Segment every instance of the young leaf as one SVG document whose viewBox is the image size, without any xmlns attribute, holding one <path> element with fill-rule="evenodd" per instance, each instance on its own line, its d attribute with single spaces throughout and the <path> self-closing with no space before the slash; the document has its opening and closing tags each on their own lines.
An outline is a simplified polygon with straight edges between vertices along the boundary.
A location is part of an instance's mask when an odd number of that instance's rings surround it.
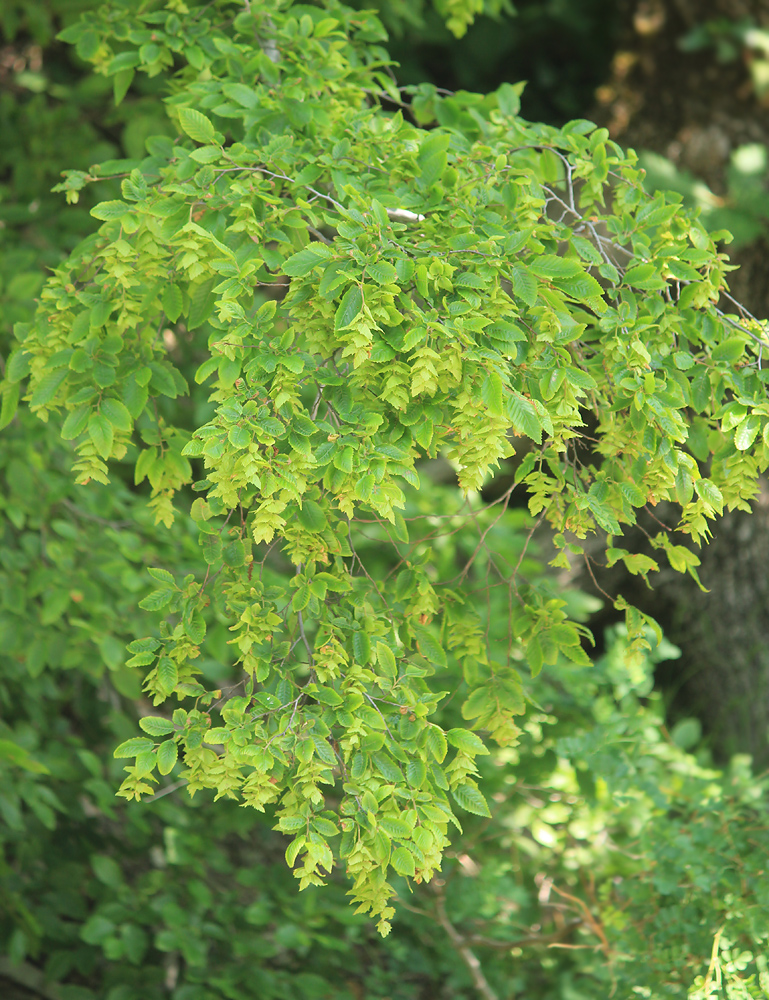
<svg viewBox="0 0 769 1000">
<path fill-rule="evenodd" d="M 353 284 L 347 291 L 343 297 L 336 312 L 334 327 L 336 332 L 344 329 L 352 323 L 361 311 L 363 306 L 363 296 L 360 288 L 357 284 Z"/>
<path fill-rule="evenodd" d="M 139 720 L 139 724 L 142 729 L 151 736 L 156 736 L 167 735 L 173 733 L 175 729 L 173 723 L 166 719 L 159 717 L 148 716 Z"/>
<path fill-rule="evenodd" d="M 113 757 L 118 758 L 129 758 L 134 757 L 141 753 L 151 750 L 154 746 L 153 741 L 147 738 L 139 737 L 134 737 L 120 744 L 113 752 Z"/>
<path fill-rule="evenodd" d="M 464 784 L 452 789 L 452 794 L 457 803 L 466 811 L 479 816 L 490 818 L 491 814 L 485 798 L 478 788 L 470 784 Z"/>
<path fill-rule="evenodd" d="M 198 143 L 209 144 L 213 142 L 215 137 L 215 130 L 213 124 L 204 114 L 193 108 L 179 108 L 178 113 L 180 124 L 185 133 Z"/>
<path fill-rule="evenodd" d="M 177 743 L 173 740 L 166 740 L 158 746 L 157 755 L 157 767 L 160 774 L 165 775 L 169 773 L 173 768 L 177 760 L 178 754 L 178 748 Z"/>
</svg>

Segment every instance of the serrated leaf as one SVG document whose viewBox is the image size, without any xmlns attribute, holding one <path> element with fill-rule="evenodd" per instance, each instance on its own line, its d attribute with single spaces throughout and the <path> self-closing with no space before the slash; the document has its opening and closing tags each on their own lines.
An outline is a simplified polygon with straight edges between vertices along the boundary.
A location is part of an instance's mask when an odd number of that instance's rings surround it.
<svg viewBox="0 0 769 1000">
<path fill-rule="evenodd" d="M 583 273 L 576 276 L 564 279 L 556 279 L 558 288 L 565 292 L 573 298 L 582 301 L 603 296 L 603 290 L 597 280 L 587 273 Z"/>
<path fill-rule="evenodd" d="M 160 774 L 165 775 L 169 773 L 173 769 L 178 757 L 178 748 L 177 743 L 173 740 L 166 740 L 158 746 L 157 755 L 157 767 Z"/>
<path fill-rule="evenodd" d="M 17 349 L 12 353 L 8 359 L 5 372 L 5 378 L 7 382 L 16 383 L 26 377 L 30 371 L 30 367 L 31 353 L 25 350 Z"/>
<path fill-rule="evenodd" d="M 288 258 L 281 266 L 283 273 L 291 277 L 301 277 L 309 273 L 317 266 L 327 263 L 329 259 L 333 257 L 333 251 L 325 244 L 318 242 L 312 242 L 302 250 Z"/>
<path fill-rule="evenodd" d="M 164 718 L 151 716 L 145 717 L 139 720 L 139 724 L 140 728 L 151 736 L 158 736 L 167 735 L 173 733 L 175 728 L 172 722 Z"/>
<path fill-rule="evenodd" d="M 157 668 L 157 677 L 159 688 L 164 694 L 169 695 L 174 691 L 178 682 L 178 672 L 176 664 L 170 657 L 162 657 L 159 662 Z"/>
<path fill-rule="evenodd" d="M 100 412 L 109 422 L 116 429 L 123 432 L 131 432 L 133 425 L 133 420 L 126 406 L 118 400 L 112 397 L 104 397 L 101 402 L 100 407 Z"/>
<path fill-rule="evenodd" d="M 386 780 L 395 784 L 403 784 L 404 778 L 398 765 L 388 756 L 381 752 L 372 753 L 372 761 L 379 772 L 384 776 Z"/>
<path fill-rule="evenodd" d="M 140 639 L 134 640 L 127 645 L 127 650 L 132 653 L 154 652 L 161 644 L 159 640 L 153 637 L 145 637 Z"/>
<path fill-rule="evenodd" d="M 235 539 L 222 547 L 222 556 L 224 564 L 230 567 L 236 567 L 244 565 L 245 561 L 245 543 L 240 539 Z"/>
<path fill-rule="evenodd" d="M 392 650 L 386 643 L 379 641 L 376 645 L 376 654 L 378 662 L 382 670 L 389 678 L 394 680 L 397 675 L 397 665 L 395 656 Z"/>
<path fill-rule="evenodd" d="M 306 845 L 306 837 L 302 835 L 293 840 L 286 850 L 285 855 L 286 861 L 289 867 L 293 867 L 297 857 L 300 852 Z"/>
<path fill-rule="evenodd" d="M 30 407 L 45 406 L 55 395 L 58 389 L 67 377 L 68 372 L 66 368 L 46 372 L 37 384 L 30 401 Z"/>
<path fill-rule="evenodd" d="M 220 536 L 216 534 L 202 533 L 199 538 L 199 543 L 203 551 L 205 561 L 210 565 L 216 562 L 221 557 L 222 551 L 222 542 Z"/>
<path fill-rule="evenodd" d="M 719 362 L 724 362 L 730 365 L 734 364 L 742 355 L 746 346 L 744 337 L 737 336 L 728 338 L 715 347 L 711 353 L 712 360 Z"/>
<path fill-rule="evenodd" d="M 503 393 L 504 387 L 501 377 L 495 372 L 489 372 L 484 379 L 481 388 L 481 397 L 488 408 L 491 414 L 497 416 L 502 414 L 503 410 Z"/>
<path fill-rule="evenodd" d="M 181 315 L 183 304 L 183 298 L 182 293 L 178 285 L 172 283 L 166 286 L 162 294 L 161 301 L 166 318 L 172 323 L 176 323 Z"/>
<path fill-rule="evenodd" d="M 237 449 L 244 449 L 250 444 L 253 438 L 247 427 L 236 425 L 232 425 L 228 432 L 228 439 L 230 444 Z"/>
<path fill-rule="evenodd" d="M 379 284 L 390 284 L 397 283 L 398 274 L 395 267 L 390 263 L 386 261 L 377 261 L 366 266 L 366 276 L 371 278 Z"/>
<path fill-rule="evenodd" d="M 11 421 L 15 415 L 17 409 L 20 392 L 18 382 L 11 383 L 9 382 L 2 387 L 2 404 L 0 407 L 0 430 L 6 427 Z"/>
<path fill-rule="evenodd" d="M 468 784 L 463 784 L 452 790 L 452 795 L 461 808 L 472 814 L 490 818 L 491 814 L 486 800 L 482 794 L 475 786 Z"/>
<path fill-rule="evenodd" d="M 174 577 L 169 571 L 158 567 L 150 567 L 147 571 L 150 576 L 159 582 L 174 585 Z"/>
<path fill-rule="evenodd" d="M 542 254 L 530 261 L 528 267 L 533 274 L 550 279 L 566 279 L 586 274 L 578 261 L 551 254 Z"/>
<path fill-rule="evenodd" d="M 382 816 L 379 820 L 379 826 L 387 833 L 389 837 L 405 839 L 409 838 L 411 834 L 411 827 L 403 820 L 397 817 L 391 816 Z"/>
<path fill-rule="evenodd" d="M 621 483 L 619 487 L 626 500 L 634 507 L 643 507 L 646 502 L 646 496 L 640 488 L 634 484 L 630 483 Z"/>
<path fill-rule="evenodd" d="M 516 297 L 521 299 L 528 305 L 533 307 L 536 303 L 537 299 L 537 282 L 534 276 L 525 265 L 517 265 L 512 268 L 512 278 L 513 290 Z"/>
<path fill-rule="evenodd" d="M 113 440 L 113 428 L 111 424 L 104 415 L 97 413 L 92 413 L 88 420 L 88 433 L 99 455 L 105 460 L 110 457 Z"/>
<path fill-rule="evenodd" d="M 93 207 L 90 212 L 91 216 L 101 221 L 108 221 L 122 217 L 130 211 L 130 206 L 122 201 L 116 200 L 102 202 Z"/>
<path fill-rule="evenodd" d="M 170 589 L 163 589 L 154 591 L 141 601 L 139 603 L 140 609 L 153 611 L 158 610 L 168 605 L 175 595 L 175 591 Z"/>
<path fill-rule="evenodd" d="M 199 645 L 204 641 L 206 633 L 206 624 L 200 612 L 194 611 L 184 625 L 184 629 L 186 634 L 191 641 L 197 645 Z"/>
<path fill-rule="evenodd" d="M 734 442 L 736 448 L 741 451 L 745 451 L 749 449 L 755 440 L 760 429 L 760 421 L 757 416 L 751 415 L 740 423 L 735 429 Z"/>
<path fill-rule="evenodd" d="M 395 871 L 404 876 L 414 876 L 415 872 L 415 860 L 413 854 L 405 847 L 399 847 L 393 852 L 390 863 Z"/>
<path fill-rule="evenodd" d="M 315 831 L 324 837 L 333 837 L 339 835 L 340 831 L 334 822 L 324 817 L 317 816 L 312 819 L 311 824 Z"/>
<path fill-rule="evenodd" d="M 152 750 L 154 745 L 153 741 L 145 737 L 135 737 L 121 743 L 114 751 L 113 758 L 130 758 L 142 753 Z"/>
<path fill-rule="evenodd" d="M 723 508 L 723 495 L 716 485 L 706 478 L 695 480 L 694 486 L 697 493 L 702 499 L 720 513 Z"/>
<path fill-rule="evenodd" d="M 406 771 L 406 776 L 408 784 L 413 788 L 420 788 L 424 783 L 426 775 L 426 764 L 420 759 L 416 759 L 409 762 Z"/>
<path fill-rule="evenodd" d="M 474 733 L 462 728 L 453 728 L 446 733 L 447 739 L 450 744 L 461 751 L 468 754 L 475 755 L 484 755 L 489 754 L 489 751 L 479 737 Z"/>
<path fill-rule="evenodd" d="M 305 529 L 313 533 L 322 532 L 327 525 L 327 520 L 326 515 L 322 507 L 316 502 L 312 500 L 304 500 L 301 508 L 298 513 L 298 520 Z"/>
<path fill-rule="evenodd" d="M 243 107 L 252 110 L 259 104 L 259 98 L 254 89 L 241 83 L 230 83 L 224 85 L 222 89 L 225 95 Z"/>
<path fill-rule="evenodd" d="M 351 324 L 362 310 L 363 304 L 363 298 L 361 288 L 356 284 L 352 284 L 343 297 L 337 310 L 335 316 L 335 331 L 339 331 L 345 328 Z"/>
<path fill-rule="evenodd" d="M 178 112 L 180 124 L 185 133 L 195 141 L 204 144 L 211 144 L 215 137 L 215 130 L 213 124 L 204 114 L 193 108 L 179 108 Z"/>
<path fill-rule="evenodd" d="M 71 411 L 62 425 L 61 436 L 64 440 L 71 440 L 79 436 L 85 430 L 92 407 L 88 404 L 83 404 Z"/>
<path fill-rule="evenodd" d="M 428 750 L 437 763 L 442 763 L 446 756 L 448 748 L 447 740 L 443 731 L 438 726 L 430 726 L 426 740 L 426 746 Z"/>
</svg>

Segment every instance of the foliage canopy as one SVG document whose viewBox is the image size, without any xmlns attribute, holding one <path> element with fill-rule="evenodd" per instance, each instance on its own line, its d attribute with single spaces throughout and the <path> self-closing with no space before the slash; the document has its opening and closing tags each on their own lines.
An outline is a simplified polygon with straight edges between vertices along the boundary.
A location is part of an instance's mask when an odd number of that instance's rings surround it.
<svg viewBox="0 0 769 1000">
<path fill-rule="evenodd" d="M 39 416 L 69 447 L 75 481 L 90 499 L 82 519 L 104 521 L 125 557 L 156 530 L 154 588 L 141 602 L 127 667 L 147 670 L 143 692 L 168 713 L 146 715 L 114 752 L 130 762 L 119 794 L 131 800 L 151 795 L 160 775 L 178 774 L 192 794 L 206 789 L 273 815 L 301 888 L 322 884 L 340 857 L 351 880 L 351 899 L 388 933 L 395 879 L 429 883 L 449 848 L 449 829 L 491 814 L 482 786 L 505 799 L 486 758 L 517 764 L 544 723 L 580 722 L 547 746 L 555 788 L 617 798 L 628 838 L 656 818 L 668 838 L 684 836 L 667 816 L 677 800 L 692 826 L 665 881 L 664 837 L 643 844 L 655 875 L 644 883 L 626 857 L 631 899 L 641 910 L 653 892 L 674 893 L 697 854 L 701 805 L 725 800 L 716 776 L 664 741 L 660 719 L 639 702 L 649 694 L 650 653 L 663 643 L 655 624 L 616 596 L 627 621 L 594 681 L 579 602 L 555 590 L 527 551 L 534 524 L 550 523 L 558 568 L 596 557 L 588 535 L 605 536 L 605 559 L 646 577 L 659 563 L 622 547 L 621 535 L 640 509 L 666 500 L 680 507 L 680 531 L 699 543 L 722 508 L 746 507 L 769 460 L 769 409 L 761 360 L 765 327 L 739 310 L 726 313 L 728 262 L 699 220 L 672 197 L 646 195 L 636 160 L 584 119 L 557 129 L 518 117 L 520 88 L 505 84 L 490 96 L 394 86 L 378 17 L 328 0 L 316 7 L 283 2 L 190 6 L 171 0 L 164 6 L 111 2 L 62 33 L 124 99 L 136 73 L 168 74 L 167 128 L 146 140 L 147 155 L 67 172 L 60 189 L 73 204 L 96 183 L 110 194 L 90 210 L 101 227 L 74 249 L 43 286 L 34 318 L 17 323 L 2 389 L 2 425 Z M 607 874 L 604 923 L 585 921 L 612 962 L 627 924 Z M 734 918 L 734 941 L 759 942 L 768 897 L 762 888 Z M 690 872 L 683 888 L 694 954 L 713 934 Z M 664 527 L 651 544 L 674 569 L 696 575 L 697 556 Z M 478 490 L 500 461 L 515 458 L 515 482 L 493 506 L 482 505 Z M 736 816 L 757 809 L 755 789 L 745 778 L 728 800 Z M 239 674 L 228 688 L 207 683 L 215 660 L 235 661 Z M 527 492 L 531 526 L 525 534 L 509 504 L 517 487 Z M 63 584 L 46 613 L 54 624 L 74 597 Z M 152 519 L 123 481 L 130 467 L 135 487 L 147 482 Z M 105 660 L 120 654 L 85 627 L 77 642 L 103 641 Z M 115 519 L 126 515 L 134 535 L 115 534 Z M 73 642 L 65 667 L 88 659 Z M 24 437 L 12 478 L 24 477 Z M 446 484 L 434 472 L 442 464 L 454 471 Z"/>
</svg>

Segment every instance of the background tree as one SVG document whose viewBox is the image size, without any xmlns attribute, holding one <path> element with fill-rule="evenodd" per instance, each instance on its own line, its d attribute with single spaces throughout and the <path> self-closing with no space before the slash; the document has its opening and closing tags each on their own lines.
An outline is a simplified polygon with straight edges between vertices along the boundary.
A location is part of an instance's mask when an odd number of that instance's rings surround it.
<svg viewBox="0 0 769 1000">
<path fill-rule="evenodd" d="M 730 280 L 733 293 L 754 315 L 767 315 L 766 287 L 767 145 L 769 138 L 766 98 L 766 12 L 763 4 L 715 0 L 703 3 L 627 3 L 621 6 L 621 32 L 612 70 L 592 114 L 619 141 L 642 151 L 641 162 L 648 171 L 647 184 L 681 191 L 689 205 L 697 205 L 709 230 L 725 227 L 736 235 L 728 253 L 739 267 Z M 711 748 L 721 761 L 738 751 L 750 753 L 760 769 L 769 761 L 767 691 L 765 563 L 769 552 L 764 488 L 749 513 L 729 513 L 715 530 L 715 543 L 702 552 L 701 578 L 709 593 L 703 594 L 692 579 L 662 578 L 653 592 L 634 597 L 659 620 L 684 653 L 679 664 L 661 674 L 677 716 L 694 716 L 703 721 Z M 714 605 L 721 609 L 717 617 L 707 612 Z"/>
<path fill-rule="evenodd" d="M 455 855 L 445 860 L 444 877 L 408 895 L 406 881 L 395 881 L 403 902 L 422 912 L 401 916 L 401 933 L 375 946 L 369 932 L 339 904 L 343 883 L 319 891 L 311 887 L 297 899 L 280 867 L 271 864 L 282 840 L 254 823 L 256 814 L 206 802 L 204 815 L 217 817 L 213 832 L 198 808 L 170 795 L 179 779 L 168 778 L 160 798 L 117 814 L 109 781 L 105 782 L 99 755 L 134 731 L 136 684 L 131 668 L 123 665 L 122 641 L 142 631 L 134 604 L 144 587 L 141 565 L 166 565 L 182 575 L 200 565 L 201 550 L 185 509 L 191 498 L 182 493 L 173 529 L 152 522 L 146 511 L 146 495 L 132 487 L 131 469 L 118 458 L 108 489 L 73 487 L 67 469 L 72 454 L 60 444 L 56 427 L 42 426 L 21 409 L 6 430 L 7 480 L 12 491 L 8 506 L 4 626 L 13 643 L 3 663 L 6 694 L 15 722 L 2 746 L 11 780 L 5 784 L 4 815 L 9 824 L 7 889 L 12 964 L 6 966 L 6 973 L 39 989 L 54 990 L 35 979 L 40 953 L 45 955 L 49 979 L 64 981 L 55 988 L 61 995 L 86 996 L 108 992 L 111 998 L 156 995 L 171 990 L 180 998 L 253 994 L 255 977 L 266 996 L 340 996 L 339 982 L 347 976 L 349 995 L 457 995 L 469 989 L 487 997 L 516 990 L 545 997 L 610 988 L 614 979 L 625 989 L 637 985 L 655 995 L 679 995 L 699 970 L 705 977 L 703 996 L 720 973 L 736 989 L 745 989 L 762 967 L 738 951 L 743 946 L 760 947 L 766 921 L 760 854 L 751 847 L 765 824 L 756 801 L 762 790 L 744 769 L 735 768 L 727 785 L 680 749 L 690 743 L 691 734 L 680 728 L 672 742 L 665 731 L 656 700 L 649 702 L 651 661 L 639 644 L 642 634 L 631 615 L 635 655 L 626 660 L 627 637 L 617 633 L 608 645 L 612 652 L 592 674 L 574 668 L 585 656 L 572 638 L 579 630 L 562 615 L 565 610 L 578 623 L 591 607 L 582 596 L 555 594 L 527 545 L 521 516 L 502 506 L 486 511 L 475 500 L 471 515 L 450 520 L 451 531 L 436 535 L 435 512 L 460 511 L 453 487 L 431 486 L 429 465 L 419 466 L 423 484 L 418 493 L 406 489 L 403 526 L 395 519 L 395 546 L 387 544 L 387 529 L 364 521 L 353 525 L 356 556 L 351 566 L 358 591 L 368 586 L 359 569 L 365 566 L 374 580 L 382 581 L 401 568 L 404 554 L 412 560 L 411 576 L 397 575 L 395 598 L 405 604 L 418 645 L 408 654 L 413 688 L 429 700 L 431 696 L 418 675 L 443 656 L 437 634 L 429 631 L 433 582 L 461 573 L 470 594 L 476 589 L 488 594 L 488 604 L 473 611 L 489 631 L 492 656 L 505 657 L 509 635 L 497 626 L 510 617 L 505 589 L 488 587 L 489 575 L 526 581 L 524 609 L 535 609 L 539 631 L 519 619 L 515 626 L 528 645 L 527 658 L 536 666 L 537 648 L 548 669 L 527 683 L 527 693 L 535 706 L 523 718 L 520 744 L 482 758 L 477 780 L 494 805 L 487 821 L 462 813 L 465 837 L 455 845 Z M 163 395 L 148 422 L 140 418 L 139 432 L 148 451 L 159 444 L 151 436 L 162 427 L 164 461 L 148 468 L 161 521 L 169 516 L 167 493 L 175 477 L 185 478 L 184 461 L 172 457 L 180 440 L 214 415 L 201 397 L 192 409 L 176 394 L 177 370 L 191 382 L 206 354 L 199 329 L 222 341 L 215 324 L 223 319 L 204 298 L 184 295 L 175 321 L 163 323 L 151 349 L 158 352 L 148 385 Z M 69 174 L 65 187 L 88 198 L 88 177 L 126 178 L 101 182 L 108 208 L 96 208 L 96 216 L 112 213 L 121 223 L 106 223 L 102 253 L 112 246 L 120 229 L 133 238 L 127 211 L 117 209 L 123 197 L 142 211 L 156 194 L 133 198 L 144 177 L 157 189 L 155 175 L 164 162 L 178 170 L 178 152 L 188 150 L 183 160 L 192 171 L 175 194 L 199 200 L 190 179 L 201 185 L 211 142 L 190 142 L 171 123 L 159 125 L 160 138 L 150 139 L 150 163 L 139 149 L 140 164 L 110 162 L 97 171 Z M 478 273 L 476 255 L 488 252 L 476 244 L 454 247 L 440 233 L 442 200 L 467 213 L 467 193 L 460 202 L 450 183 L 443 199 L 428 207 L 429 185 L 417 183 L 429 170 L 444 178 L 457 151 L 409 126 L 403 126 L 406 153 L 403 160 L 403 196 L 416 180 L 416 197 L 409 205 L 402 197 L 377 223 L 382 227 L 402 224 L 406 246 L 424 208 L 435 216 L 421 230 L 441 250 L 444 245 L 470 260 L 469 274 Z M 252 304 L 269 325 L 271 305 L 284 310 L 293 299 L 284 299 L 285 283 L 267 276 L 279 270 L 290 278 L 296 308 L 311 308 L 300 292 L 318 282 L 317 266 L 325 266 L 330 302 L 352 309 L 349 283 L 344 294 L 328 272 L 333 247 L 342 236 L 340 225 L 362 225 L 358 220 L 339 223 L 339 206 L 330 201 L 329 215 L 318 217 L 315 238 L 309 245 L 314 258 L 278 234 L 264 277 L 273 286 Z M 433 113 L 457 140 L 491 140 L 499 111 L 509 120 L 516 106 L 510 91 L 503 88 L 493 100 L 442 98 L 426 88 L 415 95 L 411 110 L 426 124 Z M 220 706 L 222 688 L 229 697 L 221 728 L 238 727 L 240 707 L 225 688 L 238 680 L 227 641 L 231 637 L 221 608 L 202 608 L 202 619 L 207 626 L 206 648 L 193 665 L 201 667 L 202 698 Z M 521 195 L 533 214 L 543 202 L 540 194 L 525 187 L 536 177 L 554 192 L 569 191 L 568 175 L 560 175 L 541 146 L 563 141 L 563 135 L 540 129 L 522 163 L 494 161 L 496 171 L 504 169 L 521 181 Z M 455 647 L 441 672 L 441 682 L 455 692 L 448 706 L 432 715 L 435 725 L 475 749 L 458 708 L 484 677 L 482 655 L 474 647 L 475 668 L 454 658 Z M 207 26 L 198 13 L 185 28 L 205 40 L 203 65 L 184 72 L 177 84 L 177 105 L 183 107 L 184 86 L 207 85 L 206 61 L 220 73 L 222 62 L 235 60 L 228 18 Z M 559 301 L 572 310 L 582 292 L 573 281 L 592 266 L 589 255 L 573 274 L 537 273 L 537 267 L 558 268 L 554 260 L 580 260 L 573 252 L 565 258 L 517 257 L 515 267 L 530 268 L 536 289 L 550 307 Z M 110 39 L 110 22 L 91 17 L 72 37 L 85 55 L 112 69 L 119 95 L 134 68 L 125 57 L 115 66 L 98 41 Z M 521 356 L 514 330 L 502 326 L 470 371 L 485 404 L 494 411 L 497 385 L 486 366 L 497 356 Z M 119 443 L 124 415 L 117 405 L 87 406 L 85 425 L 96 451 L 81 450 L 81 459 L 101 475 L 100 458 L 110 433 L 98 418 L 105 415 Z M 72 353 L 63 359 L 68 368 L 53 390 L 82 392 L 66 371 L 95 378 L 106 395 L 129 407 L 136 378 L 109 382 L 109 373 L 85 364 Z M 53 317 L 65 336 L 86 336 L 83 350 L 102 366 L 112 366 L 96 301 L 79 300 L 87 306 L 89 331 L 72 326 L 66 313 Z M 298 26 L 304 65 L 311 38 L 334 40 L 333 29 L 324 34 L 313 29 L 323 16 L 316 10 L 306 14 L 311 23 L 280 20 L 276 9 L 266 31 L 277 33 L 284 54 L 296 50 Z M 162 46 L 179 29 L 171 11 L 162 14 L 161 28 L 139 28 L 131 43 L 141 45 L 137 65 L 151 72 L 163 61 Z M 204 269 L 228 248 L 234 253 L 238 240 L 212 229 L 201 215 L 188 230 L 188 253 L 198 253 Z M 378 28 L 373 18 L 356 19 L 337 7 L 350 38 L 359 34 L 361 63 L 345 76 L 344 100 L 352 101 Z M 78 249 L 66 267 L 75 267 L 71 292 L 61 267 L 49 290 L 60 280 L 65 296 L 91 294 L 103 279 L 91 269 L 96 242 Z M 286 623 L 296 639 L 295 677 L 310 665 L 310 639 L 322 650 L 308 622 L 316 613 L 310 603 L 312 592 L 305 605 L 300 597 Z M 343 544 L 344 535 L 329 536 L 315 508 L 325 506 L 322 494 L 294 515 L 299 537 L 324 546 Z M 250 98 L 229 78 L 233 116 L 210 112 L 204 102 L 214 91 L 198 94 L 194 106 L 225 119 L 226 129 L 244 118 Z M 242 569 L 239 539 L 227 537 L 218 586 L 244 573 L 251 583 L 255 572 Z M 4 390 L 5 417 L 13 410 L 13 387 L 35 335 L 22 325 L 16 335 L 29 338 L 10 360 L 10 378 Z M 360 632 L 373 634 L 366 616 L 353 619 L 364 624 L 343 644 L 354 663 L 371 655 Z M 176 636 L 157 633 L 164 640 L 197 642 L 202 620 L 188 607 Z M 368 259 L 366 274 L 374 277 L 365 305 L 387 295 L 389 273 Z M 269 585 L 283 588 L 287 563 L 271 554 L 262 568 Z M 321 577 L 317 582 L 326 583 L 326 613 L 342 619 L 350 604 Z M 470 309 L 456 309 L 451 315 L 472 317 L 485 311 L 473 302 L 473 281 L 453 283 Z M 282 392 L 291 382 L 292 367 L 268 361 L 263 368 Z M 408 844 L 418 844 L 393 818 L 377 825 L 418 858 Z M 453 273 L 428 272 L 425 301 L 440 301 L 440 277 L 450 282 Z M 217 568 L 219 554 L 213 532 L 204 529 L 203 561 Z M 419 715 L 398 712 L 398 737 L 386 747 L 393 753 Z M 353 167 L 346 182 L 379 192 L 378 181 Z M 343 389 L 331 382 L 327 397 L 341 414 L 350 413 Z M 552 366 L 543 346 L 533 346 L 520 364 Z M 392 445 L 399 455 L 384 453 L 383 458 L 407 466 L 399 475 L 408 482 L 408 456 L 398 444 L 400 437 Z M 187 127 L 208 138 L 208 117 L 186 114 Z M 178 303 L 162 284 L 156 291 L 167 319 Z M 339 193 L 336 176 L 328 183 L 321 174 L 307 182 L 326 186 L 321 202 Z M 73 400 L 67 434 L 82 422 L 84 400 Z M 595 491 L 582 516 L 608 517 Z M 566 153 L 587 149 L 578 128 L 570 133 Z M 377 646 L 371 670 L 387 672 L 390 658 Z M 589 349 L 564 379 L 578 379 L 581 366 L 593 371 Z M 48 363 L 53 340 L 47 331 L 40 341 L 39 358 Z M 376 78 L 371 97 L 385 87 L 386 103 L 396 97 L 385 78 Z M 58 374 L 31 401 L 46 407 L 55 397 L 45 398 Z M 538 947 L 586 943 L 588 951 L 551 948 L 541 957 Z M 32 442 L 39 457 L 32 464 L 39 478 L 29 478 L 28 459 Z M 170 666 L 160 663 L 156 683 L 170 683 Z M 632 518 L 631 509 L 614 496 L 612 501 L 623 519 Z M 26 321 L 30 311 L 18 292 L 17 319 Z M 154 298 L 143 298 L 141 318 L 158 307 Z M 65 670 L 78 680 L 73 686 L 54 682 Z M 216 523 L 199 504 L 192 511 L 208 525 Z M 600 161 L 600 135 L 585 163 Z M 146 725 L 150 732 L 169 727 L 168 717 Z M 227 787 L 210 767 L 202 780 Z M 301 120 L 287 131 L 312 138 Z M 44 486 L 52 507 L 46 509 L 35 498 Z M 329 816 L 320 816 L 316 832 L 327 836 Z M 578 248 L 568 224 L 556 231 Z M 434 928 L 439 928 L 456 947 L 448 952 Z M 446 628 L 468 628 L 455 612 Z M 314 700 L 337 713 L 330 694 Z M 334 468 L 347 475 L 344 447 Z M 139 883 L 139 892 L 127 890 L 124 873 Z M 651 924 L 668 937 L 664 947 L 651 932 Z M 135 663 L 146 656 L 147 646 L 134 646 Z M 228 443 L 241 452 L 238 434 L 228 432 Z M 88 339 L 96 336 L 103 354 L 93 354 Z M 727 363 L 718 368 L 718 378 L 733 378 Z M 318 971 L 308 975 L 298 970 L 303 959 Z M 57 811 L 62 825 L 55 836 L 45 834 L 55 823 Z M 375 765 L 381 776 L 398 786 L 383 770 L 387 757 Z M 643 564 L 615 550 L 616 555 L 639 569 Z M 564 645 L 566 656 L 554 657 L 553 644 Z M 627 191 L 638 191 L 631 174 L 626 174 Z M 314 739 L 310 759 L 325 752 Z M 533 401 L 523 415 L 532 413 L 545 420 Z M 423 150 L 414 167 L 412 141 Z M 390 654 L 406 661 L 406 653 L 398 645 Z M 197 326 L 192 308 L 208 314 Z M 582 307 L 589 318 L 596 305 L 587 300 Z M 287 152 L 278 146 L 270 152 L 276 161 Z M 717 943 L 709 972 L 707 963 L 714 937 Z M 508 691 L 508 707 L 517 705 L 514 689 Z M 579 874 L 589 872 L 596 881 L 581 883 Z M 685 315 L 695 330 L 699 320 L 696 314 Z M 389 350 L 410 353 L 401 341 Z M 356 368 L 372 374 L 364 357 Z M 324 509 L 327 522 L 335 517 L 333 506 Z M 421 297 L 421 278 L 415 268 L 413 276 Z M 289 438 L 291 453 L 305 451 Z M 412 550 L 405 549 L 404 531 L 411 537 Z M 161 771 L 171 770 L 161 750 Z M 218 360 L 219 379 L 230 379 Z M 271 68 L 262 58 L 259 70 L 269 74 Z M 504 367 L 497 375 L 502 383 L 510 374 Z M 104 571 L 103 577 L 93 580 L 94 566 Z M 277 343 L 275 357 L 291 345 Z M 464 643 L 475 642 L 472 631 L 465 632 Z M 334 951 L 334 941 L 344 941 L 344 951 Z M 18 965 L 26 951 L 34 962 Z M 176 140 L 173 146 L 161 138 L 165 132 Z M 72 832 L 70 842 L 62 838 L 62 828 Z M 657 655 L 675 652 L 657 645 Z M 349 726 L 337 714 L 333 725 Z M 155 577 L 164 585 L 168 576 L 156 572 Z M 619 157 L 615 169 L 629 170 Z M 177 677 L 184 660 L 176 655 Z M 516 949 L 516 961 L 509 961 L 510 948 Z M 531 419 L 521 429 L 532 434 Z M 407 786 L 419 787 L 411 773 Z M 130 361 L 130 350 L 116 362 Z M 328 714 L 324 707 L 318 717 L 322 723 Z M 729 482 L 730 470 L 718 472 Z M 154 596 L 148 606 L 167 598 Z M 293 100 L 284 90 L 279 100 Z M 286 129 L 279 119 L 272 129 Z M 507 311 L 511 299 L 500 298 Z M 256 657 L 273 658 L 256 649 Z M 274 65 L 269 45 L 266 59 Z M 432 412 L 434 430 L 440 420 Z M 367 149 L 364 164 L 373 160 Z M 492 231 L 487 239 L 503 238 Z M 611 146 L 607 155 L 620 156 Z M 341 335 L 347 324 L 337 323 Z"/>
</svg>

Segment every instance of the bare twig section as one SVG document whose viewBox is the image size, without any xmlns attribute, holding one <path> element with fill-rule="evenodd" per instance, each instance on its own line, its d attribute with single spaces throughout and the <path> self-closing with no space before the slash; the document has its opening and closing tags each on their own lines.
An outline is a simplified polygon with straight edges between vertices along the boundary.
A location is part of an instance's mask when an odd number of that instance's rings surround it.
<svg viewBox="0 0 769 1000">
<path fill-rule="evenodd" d="M 498 1000 L 497 996 L 485 977 L 479 960 L 468 944 L 468 939 L 459 933 L 448 917 L 445 906 L 445 900 L 441 888 L 431 882 L 435 894 L 436 900 L 435 908 L 438 921 L 457 950 L 469 971 L 475 988 L 483 1000 Z"/>
</svg>

